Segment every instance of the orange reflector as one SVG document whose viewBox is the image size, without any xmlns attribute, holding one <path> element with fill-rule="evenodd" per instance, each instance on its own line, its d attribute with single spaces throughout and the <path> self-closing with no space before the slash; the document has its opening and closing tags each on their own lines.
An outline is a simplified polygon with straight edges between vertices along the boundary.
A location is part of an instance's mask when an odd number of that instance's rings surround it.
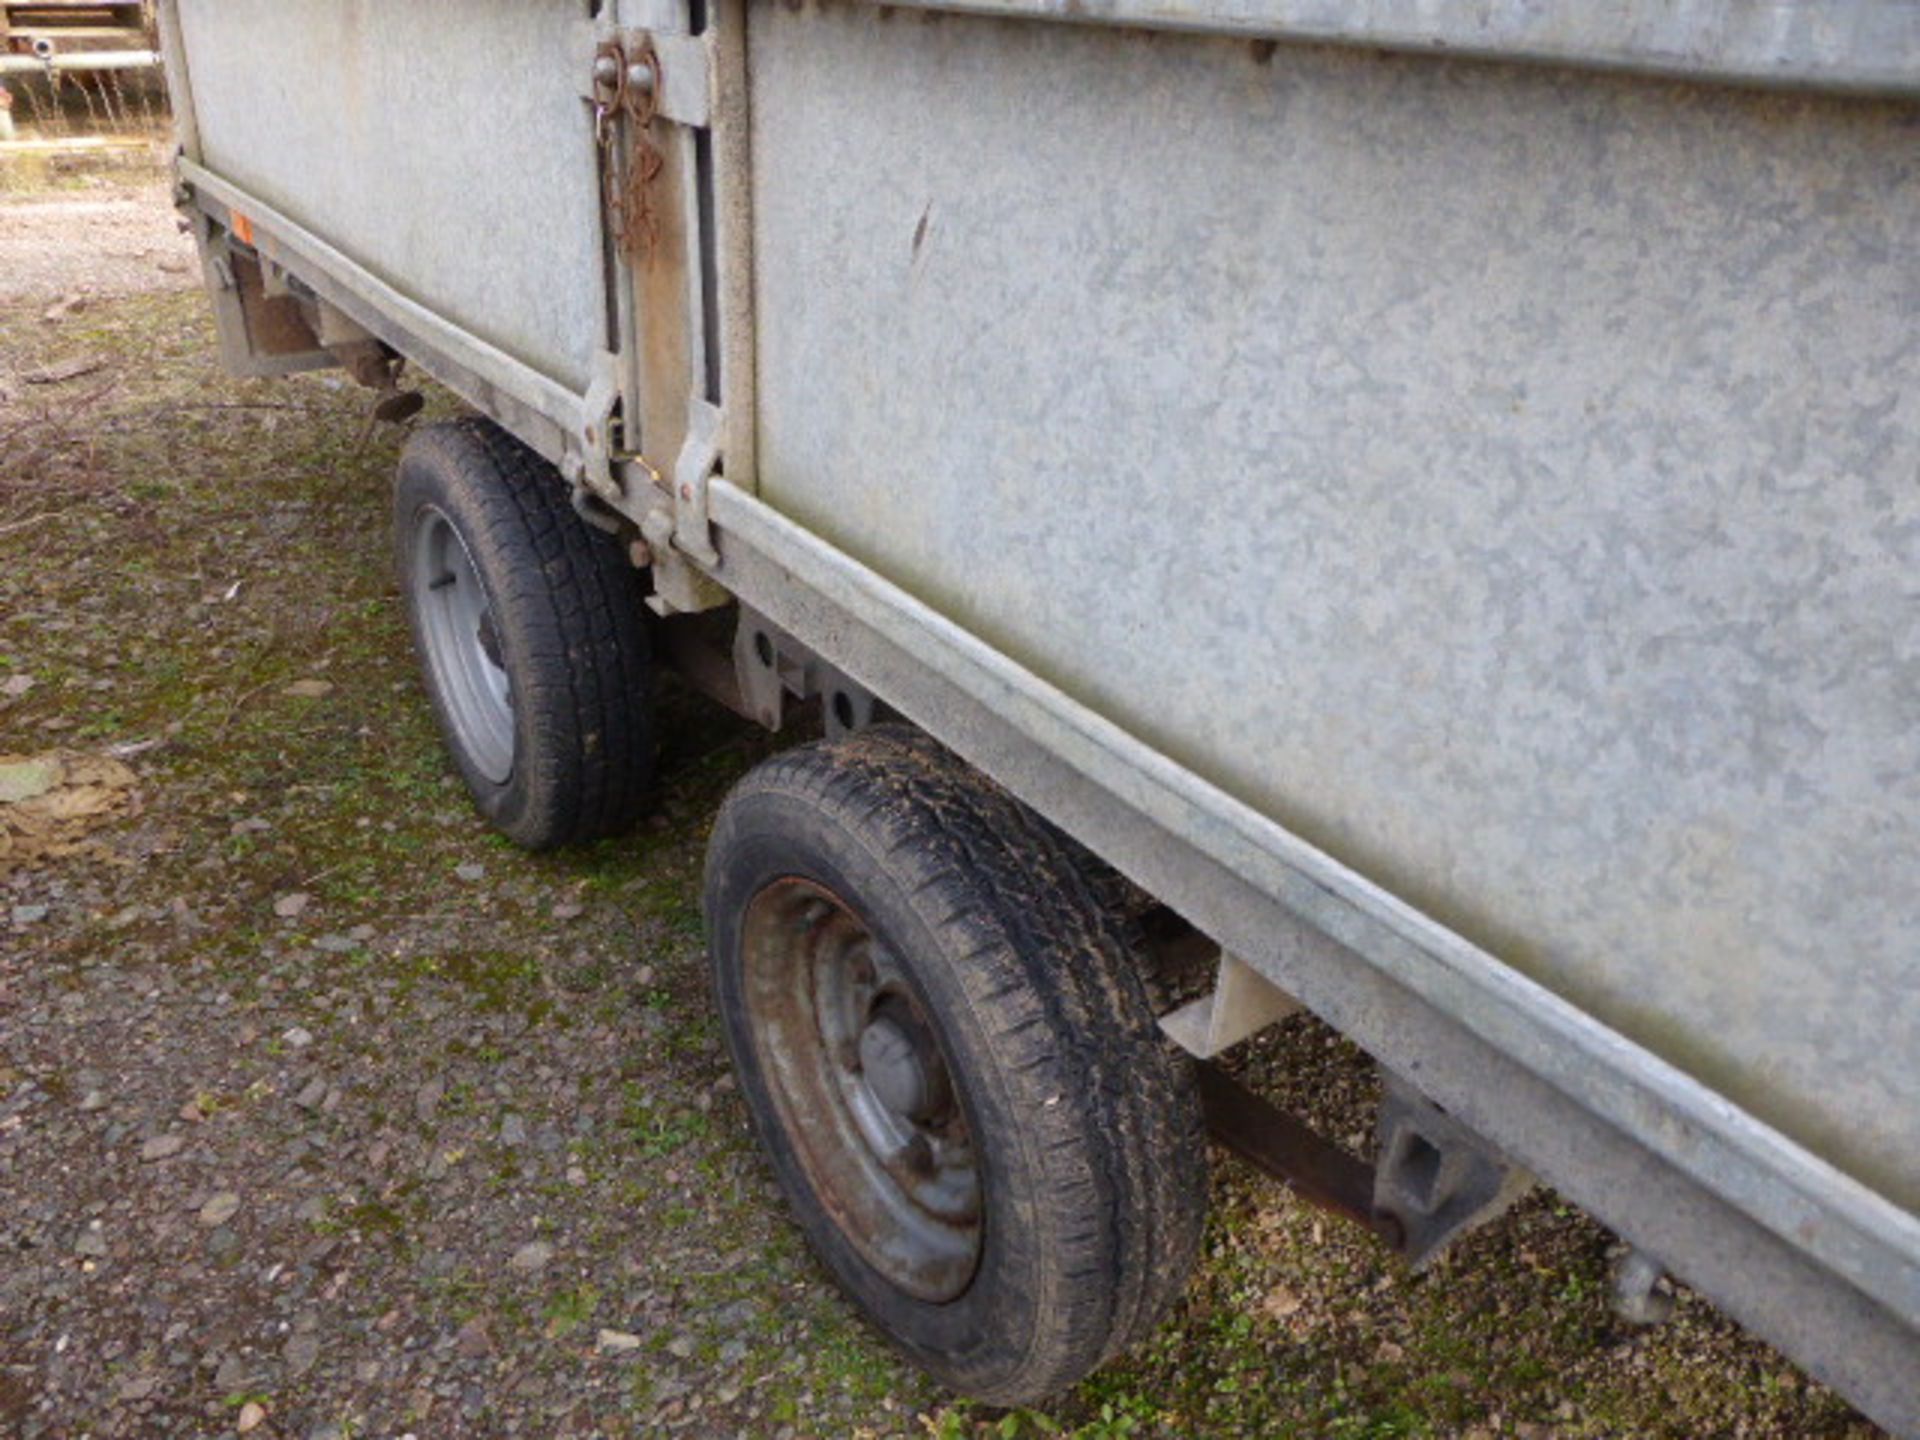
<svg viewBox="0 0 1920 1440">
<path fill-rule="evenodd" d="M 252 246 L 255 242 L 254 224 L 251 217 L 235 209 L 230 215 L 232 231 L 235 237 L 244 244 Z"/>
</svg>

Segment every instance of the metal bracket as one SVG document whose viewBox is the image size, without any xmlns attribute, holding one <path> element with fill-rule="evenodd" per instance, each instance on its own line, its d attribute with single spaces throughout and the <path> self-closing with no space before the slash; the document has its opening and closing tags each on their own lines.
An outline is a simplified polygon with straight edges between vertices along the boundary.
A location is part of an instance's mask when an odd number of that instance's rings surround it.
<svg viewBox="0 0 1920 1440">
<path fill-rule="evenodd" d="M 712 541 L 708 512 L 708 485 L 719 465 L 724 418 L 720 408 L 697 396 L 689 398 L 686 435 L 673 469 L 674 523 L 674 543 L 677 548 L 704 566 L 717 565 L 719 558 Z"/>
<path fill-rule="evenodd" d="M 782 727 L 788 693 L 803 697 L 811 687 L 812 654 L 756 612 L 742 605 L 734 641 L 734 663 L 744 710 L 767 730 L 776 731 Z"/>
<path fill-rule="evenodd" d="M 1533 1185 L 1533 1176 L 1513 1165 L 1481 1136 L 1446 1113 L 1398 1075 L 1383 1069 L 1384 1091 L 1378 1118 L 1378 1155 L 1374 1177 L 1373 1211 L 1398 1225 L 1403 1252 L 1415 1267 L 1424 1265 L 1458 1237 L 1501 1214 Z"/>
<path fill-rule="evenodd" d="M 579 484 L 605 504 L 618 509 L 625 499 L 623 488 L 614 472 L 613 417 L 620 400 L 618 357 L 609 351 L 599 350 L 594 357 L 589 386 L 585 396 L 585 423 L 579 438 L 582 446 Z"/>
<path fill-rule="evenodd" d="M 758 614 L 742 606 L 734 641 L 734 663 L 742 712 L 772 731 L 783 725 L 788 696 L 801 700 L 820 695 L 827 738 L 836 739 L 885 719 L 891 714 L 871 692 Z"/>
<path fill-rule="evenodd" d="M 1161 1029 L 1183 1049 L 1201 1059 L 1209 1059 L 1303 1008 L 1299 1002 L 1229 952 L 1221 951 L 1219 957 L 1215 986 L 1209 993 L 1161 1017 Z"/>
<path fill-rule="evenodd" d="M 656 33 L 649 37 L 660 62 L 658 114 L 668 121 L 694 127 L 707 127 L 710 122 L 714 51 L 708 36 L 669 35 Z"/>
</svg>

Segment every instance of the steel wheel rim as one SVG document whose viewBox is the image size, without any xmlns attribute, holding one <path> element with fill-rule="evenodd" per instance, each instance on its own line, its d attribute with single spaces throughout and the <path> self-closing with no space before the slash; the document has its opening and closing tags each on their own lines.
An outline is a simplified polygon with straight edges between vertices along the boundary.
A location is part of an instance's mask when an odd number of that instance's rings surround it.
<svg viewBox="0 0 1920 1440">
<path fill-rule="evenodd" d="M 813 882 L 788 878 L 765 887 L 748 905 L 742 932 L 744 995 L 756 1055 L 783 1128 L 824 1210 L 869 1266 L 900 1290 L 931 1303 L 951 1301 L 965 1290 L 978 1266 L 983 1228 L 980 1176 L 968 1125 L 943 1052 L 902 966 L 841 900 Z"/>
<path fill-rule="evenodd" d="M 412 575 L 413 602 L 419 621 L 425 658 L 460 749 L 487 780 L 503 785 L 512 774 L 515 730 L 511 688 L 501 658 L 492 609 L 467 545 L 449 518 L 436 507 L 423 507 L 415 530 Z"/>
</svg>

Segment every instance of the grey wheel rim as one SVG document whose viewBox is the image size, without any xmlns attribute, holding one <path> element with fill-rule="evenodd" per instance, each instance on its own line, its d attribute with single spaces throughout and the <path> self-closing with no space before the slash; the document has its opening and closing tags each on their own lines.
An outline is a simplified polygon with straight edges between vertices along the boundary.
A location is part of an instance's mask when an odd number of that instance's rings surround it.
<svg viewBox="0 0 1920 1440">
<path fill-rule="evenodd" d="M 901 965 L 834 894 L 809 881 L 789 878 L 766 887 L 749 904 L 742 931 L 744 997 L 758 1059 L 781 1124 L 826 1212 L 864 1260 L 897 1288 L 936 1304 L 954 1299 L 966 1289 L 979 1263 L 983 1225 L 980 1176 L 971 1135 L 943 1052 Z"/>
<path fill-rule="evenodd" d="M 503 785 L 513 773 L 514 719 L 512 696 L 490 603 L 468 548 L 450 519 L 441 510 L 428 505 L 419 512 L 414 534 L 411 572 L 412 602 L 418 619 L 424 658 L 459 748 L 486 780 Z"/>
</svg>

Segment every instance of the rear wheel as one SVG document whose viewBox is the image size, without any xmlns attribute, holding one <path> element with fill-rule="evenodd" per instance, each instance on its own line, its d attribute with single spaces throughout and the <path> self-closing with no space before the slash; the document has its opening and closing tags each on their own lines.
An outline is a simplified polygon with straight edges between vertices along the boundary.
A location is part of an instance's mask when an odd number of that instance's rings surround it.
<svg viewBox="0 0 1920 1440">
<path fill-rule="evenodd" d="M 1183 1286 L 1198 1246 L 1206 1195 L 1201 1116 L 1186 1068 L 1161 1040 L 1138 974 L 1136 936 L 1086 885 L 1084 859 L 1017 802 L 920 735 L 889 725 L 783 754 L 751 773 L 722 806 L 709 851 L 705 896 L 716 997 L 743 1091 L 777 1175 L 807 1236 L 848 1295 L 910 1357 L 953 1388 L 997 1404 L 1028 1403 L 1057 1392 L 1148 1331 Z"/>
<path fill-rule="evenodd" d="M 479 809 L 497 828 L 524 847 L 542 848 L 617 832 L 637 818 L 647 799 L 652 775 L 651 666 L 638 579 L 617 542 L 574 514 L 564 480 L 538 456 L 489 422 L 471 419 L 428 427 L 415 435 L 402 455 L 395 494 L 395 552 L 417 651 L 446 745 Z"/>
</svg>

